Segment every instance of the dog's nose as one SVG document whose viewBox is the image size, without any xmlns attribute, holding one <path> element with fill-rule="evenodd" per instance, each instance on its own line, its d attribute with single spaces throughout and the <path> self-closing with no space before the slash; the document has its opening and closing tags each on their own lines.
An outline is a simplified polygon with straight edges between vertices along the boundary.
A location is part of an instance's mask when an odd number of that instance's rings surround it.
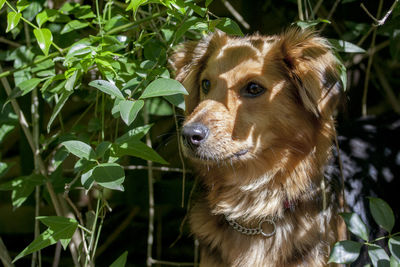
<svg viewBox="0 0 400 267">
<path fill-rule="evenodd" d="M 183 140 L 185 145 L 190 147 L 192 148 L 196 148 L 202 144 L 207 138 L 209 133 L 209 129 L 204 125 L 200 123 L 190 123 L 192 124 L 185 125 L 182 130 L 182 134 Z"/>
</svg>

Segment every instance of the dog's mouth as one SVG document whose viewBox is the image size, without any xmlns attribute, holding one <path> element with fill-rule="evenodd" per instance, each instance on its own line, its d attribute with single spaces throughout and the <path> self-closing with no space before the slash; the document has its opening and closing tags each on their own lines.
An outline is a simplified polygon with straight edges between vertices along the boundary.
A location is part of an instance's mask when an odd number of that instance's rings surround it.
<svg viewBox="0 0 400 267">
<path fill-rule="evenodd" d="M 241 149 L 236 152 L 225 155 L 220 153 L 216 153 L 205 149 L 191 150 L 193 149 L 185 149 L 185 155 L 190 158 L 196 161 L 197 162 L 201 162 L 209 164 L 215 163 L 226 162 L 232 162 L 237 160 L 241 160 L 246 157 L 250 150 L 247 148 L 245 149 Z"/>
</svg>

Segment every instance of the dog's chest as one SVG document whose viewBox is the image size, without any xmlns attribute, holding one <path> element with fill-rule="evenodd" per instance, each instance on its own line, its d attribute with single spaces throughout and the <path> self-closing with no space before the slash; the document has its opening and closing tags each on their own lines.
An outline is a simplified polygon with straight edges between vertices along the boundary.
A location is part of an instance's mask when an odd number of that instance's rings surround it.
<svg viewBox="0 0 400 267">
<path fill-rule="evenodd" d="M 207 206 L 198 202 L 192 209 L 190 220 L 192 232 L 200 242 L 202 249 L 202 266 L 314 266 L 323 266 L 327 255 L 328 244 L 320 240 L 323 240 L 321 231 L 318 231 L 319 226 L 318 215 L 312 214 L 299 218 L 294 214 L 290 214 L 284 218 L 276 220 L 276 233 L 270 237 L 265 237 L 261 235 L 250 236 L 238 232 L 231 227 L 223 216 L 214 216 L 209 213 Z"/>
</svg>

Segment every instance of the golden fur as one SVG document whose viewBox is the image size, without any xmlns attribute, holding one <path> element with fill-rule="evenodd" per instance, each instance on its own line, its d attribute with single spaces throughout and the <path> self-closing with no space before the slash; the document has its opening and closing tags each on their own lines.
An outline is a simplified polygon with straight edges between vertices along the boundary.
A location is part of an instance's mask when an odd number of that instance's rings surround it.
<svg viewBox="0 0 400 267">
<path fill-rule="evenodd" d="M 184 149 L 186 156 L 190 158 L 200 177 L 203 191 L 191 210 L 190 217 L 191 230 L 201 244 L 201 266 L 325 266 L 331 245 L 337 240 L 337 220 L 331 195 L 321 188 L 324 167 L 330 154 L 334 129 L 332 114 L 336 106 L 340 89 L 340 81 L 337 62 L 326 40 L 310 32 L 291 29 L 280 35 L 266 36 L 255 35 L 244 37 L 233 37 L 217 32 L 197 42 L 188 42 L 178 49 L 172 58 L 177 80 L 183 83 L 190 94 L 185 98 L 187 117 L 183 126 L 198 122 L 210 129 L 207 140 L 194 151 L 188 147 Z M 225 216 L 248 228 L 255 227 L 265 218 L 273 218 L 276 224 L 276 233 L 270 237 L 260 235 L 248 236 L 234 230 L 227 222 Z M 250 82 L 255 82 L 267 89 L 261 96 L 250 98 L 243 97 L 240 90 Z M 201 81 L 208 78 L 211 85 L 207 95 L 201 91 Z M 288 209 L 284 203 L 291 203 L 293 207 Z"/>
</svg>

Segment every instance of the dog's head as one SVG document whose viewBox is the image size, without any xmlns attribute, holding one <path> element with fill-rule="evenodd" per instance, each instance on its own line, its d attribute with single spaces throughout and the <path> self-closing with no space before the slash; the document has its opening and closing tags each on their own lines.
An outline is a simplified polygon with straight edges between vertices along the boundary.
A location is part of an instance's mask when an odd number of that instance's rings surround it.
<svg viewBox="0 0 400 267">
<path fill-rule="evenodd" d="M 182 129 L 182 137 L 186 155 L 192 159 L 201 163 L 210 164 L 227 161 L 231 163 L 259 158 L 276 151 L 289 150 L 294 153 L 309 153 L 317 144 L 319 135 L 331 135 L 326 130 L 326 122 L 331 123 L 331 117 L 337 103 L 341 85 L 338 70 L 338 63 L 325 39 L 319 37 L 310 32 L 292 29 L 280 35 L 274 36 L 262 36 L 256 35 L 240 38 L 227 36 L 219 31 L 197 42 L 187 42 L 175 53 L 172 59 L 176 72 L 176 79 L 182 83 L 190 93 L 185 99 L 187 117 Z"/>
</svg>

